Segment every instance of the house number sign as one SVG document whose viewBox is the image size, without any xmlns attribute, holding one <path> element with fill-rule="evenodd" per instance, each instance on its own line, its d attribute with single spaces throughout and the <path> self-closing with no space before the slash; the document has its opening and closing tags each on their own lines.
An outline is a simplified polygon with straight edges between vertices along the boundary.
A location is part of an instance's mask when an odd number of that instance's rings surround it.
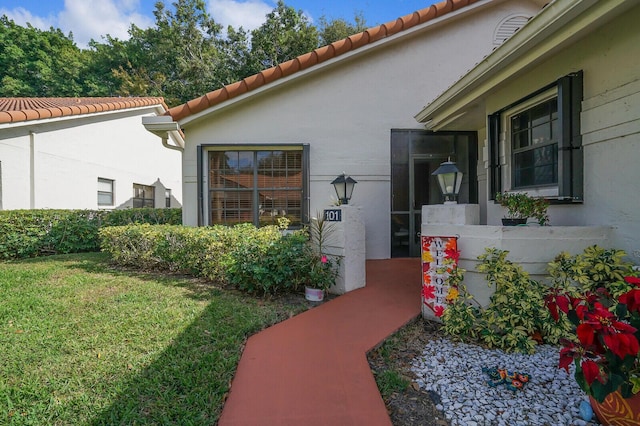
<svg viewBox="0 0 640 426">
<path fill-rule="evenodd" d="M 324 210 L 324 220 L 330 222 L 341 222 L 342 220 L 342 210 L 338 209 L 328 209 Z"/>
</svg>

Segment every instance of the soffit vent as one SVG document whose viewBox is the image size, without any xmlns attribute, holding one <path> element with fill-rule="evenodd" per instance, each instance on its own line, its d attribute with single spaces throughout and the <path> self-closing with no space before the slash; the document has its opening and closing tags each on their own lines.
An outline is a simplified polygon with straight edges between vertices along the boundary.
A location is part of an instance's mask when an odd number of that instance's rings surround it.
<svg viewBox="0 0 640 426">
<path fill-rule="evenodd" d="M 527 23 L 530 18 L 524 15 L 514 15 L 516 16 L 511 16 L 503 20 L 497 27 L 494 33 L 494 37 L 493 42 L 494 46 L 498 46 L 505 42 L 509 38 L 517 31 L 521 28 Z"/>
</svg>

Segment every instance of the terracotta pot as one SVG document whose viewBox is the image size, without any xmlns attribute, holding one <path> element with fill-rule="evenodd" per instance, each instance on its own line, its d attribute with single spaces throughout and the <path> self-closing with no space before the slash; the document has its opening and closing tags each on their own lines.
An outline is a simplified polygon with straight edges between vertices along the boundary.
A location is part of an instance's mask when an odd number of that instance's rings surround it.
<svg viewBox="0 0 640 426">
<path fill-rule="evenodd" d="M 599 421 L 606 426 L 636 426 L 640 425 L 640 392 L 627 399 L 623 398 L 619 391 L 617 391 L 608 395 L 602 403 L 597 402 L 593 397 L 590 397 L 591 405 Z"/>
</svg>

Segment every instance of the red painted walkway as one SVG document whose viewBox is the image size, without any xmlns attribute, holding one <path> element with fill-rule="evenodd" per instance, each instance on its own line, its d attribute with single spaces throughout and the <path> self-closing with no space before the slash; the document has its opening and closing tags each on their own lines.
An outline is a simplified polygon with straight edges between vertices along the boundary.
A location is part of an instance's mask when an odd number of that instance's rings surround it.
<svg viewBox="0 0 640 426">
<path fill-rule="evenodd" d="M 391 425 L 384 403 L 379 393 L 366 357 L 367 352 L 420 313 L 420 259 L 392 259 L 367 261 L 367 287 L 349 293 L 272 327 L 250 338 L 242 355 L 229 397 L 224 407 L 219 424 L 223 426 L 236 425 L 259 426 L 291 425 L 302 426 Z"/>
</svg>

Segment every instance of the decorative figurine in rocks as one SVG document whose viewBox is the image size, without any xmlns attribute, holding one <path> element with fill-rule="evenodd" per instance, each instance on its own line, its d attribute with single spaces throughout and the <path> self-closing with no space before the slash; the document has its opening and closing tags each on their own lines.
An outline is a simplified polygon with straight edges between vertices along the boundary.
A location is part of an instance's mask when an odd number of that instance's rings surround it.
<svg viewBox="0 0 640 426">
<path fill-rule="evenodd" d="M 490 378 L 485 382 L 491 387 L 495 387 L 504 384 L 507 389 L 515 391 L 523 388 L 525 384 L 529 382 L 530 375 L 516 372 L 510 372 L 506 369 L 502 369 L 495 367 L 491 368 L 483 367 L 482 372 Z"/>
</svg>

